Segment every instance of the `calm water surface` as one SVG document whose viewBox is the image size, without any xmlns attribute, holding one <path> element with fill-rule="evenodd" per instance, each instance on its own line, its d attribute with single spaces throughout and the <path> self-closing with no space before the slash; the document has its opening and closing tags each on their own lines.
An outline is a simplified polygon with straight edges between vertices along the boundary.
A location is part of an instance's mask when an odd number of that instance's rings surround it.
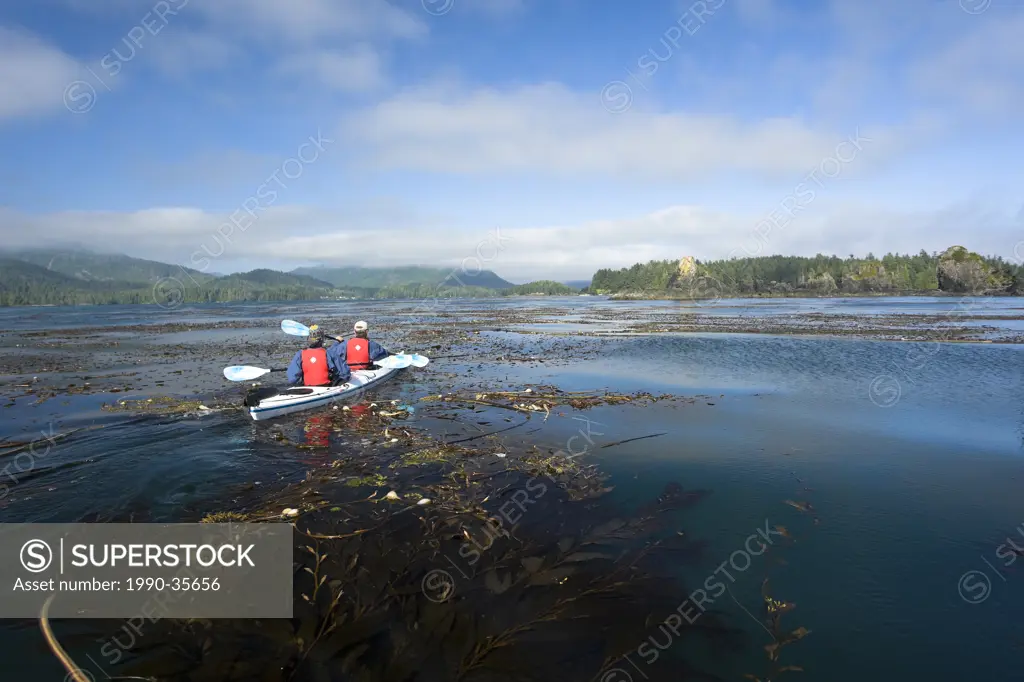
<svg viewBox="0 0 1024 682">
<path fill-rule="evenodd" d="M 771 640 L 745 611 L 758 614 L 760 581 L 769 576 L 776 597 L 798 605 L 783 621 L 792 628 L 803 626 L 813 633 L 785 650 L 784 662 L 805 668 L 793 678 L 815 681 L 1024 679 L 1020 664 L 1024 641 L 1019 609 L 1024 603 L 1024 557 L 1010 565 L 996 550 L 1024 526 L 1024 346 L 981 344 L 904 344 L 853 339 L 691 333 L 573 341 L 596 345 L 599 356 L 555 366 L 501 368 L 499 377 L 514 389 L 516 383 L 554 383 L 567 390 L 607 389 L 704 396 L 682 407 L 656 403 L 644 408 L 601 407 L 588 412 L 594 443 L 587 455 L 613 475 L 610 502 L 627 508 L 648 501 L 670 480 L 714 492 L 684 518 L 685 532 L 711 542 L 706 566 L 685 569 L 683 577 L 696 588 L 765 524 L 786 526 L 796 543 L 753 559 L 749 568 L 731 571 L 730 592 L 713 601 L 761 644 Z M 14 438 L 59 424 L 58 431 L 95 422 L 109 425 L 48 451 L 0 502 L 0 521 L 166 520 L 223 506 L 223 492 L 241 481 L 269 485 L 296 478 L 315 462 L 257 440 L 261 428 L 238 411 L 197 419 L 134 417 L 100 411 L 100 396 L 73 396 L 33 406 L 23 400 L 0 414 L 0 436 Z M 0 309 L 0 324 L 7 330 L 210 320 L 312 319 L 325 314 L 381 320 L 409 303 L 385 302 L 201 306 L 172 312 L 132 307 Z M 729 300 L 699 309 L 727 314 L 768 315 L 804 312 L 867 315 L 910 313 L 942 314 L 958 308 L 955 299 Z M 573 305 L 576 321 L 603 310 L 637 311 L 681 308 L 674 302 L 622 303 L 588 299 L 473 301 L 450 303 L 446 311 Z M 411 400 L 449 387 L 428 369 L 381 388 L 377 398 Z M 579 421 L 553 419 L 527 438 L 559 448 L 581 427 Z M 1021 298 L 978 302 L 978 315 L 1015 315 L 1024 308 Z M 741 679 L 759 659 L 743 658 L 714 664 L 727 679 Z M 644 659 L 635 655 L 623 667 L 635 680 L 643 679 Z M 210 340 L 241 342 L 239 330 L 214 330 Z M 602 444 L 663 432 L 662 436 L 602 449 Z M 461 372 L 456 360 L 436 361 L 432 370 Z M 300 432 L 309 414 L 285 418 L 287 426 Z M 551 342 L 538 336 L 522 335 L 525 347 Z M 810 502 L 814 510 L 802 513 L 784 501 Z M 29 634 L 13 633 L 9 642 L 29 642 Z M 168 335 L 153 346 L 191 338 Z"/>
</svg>

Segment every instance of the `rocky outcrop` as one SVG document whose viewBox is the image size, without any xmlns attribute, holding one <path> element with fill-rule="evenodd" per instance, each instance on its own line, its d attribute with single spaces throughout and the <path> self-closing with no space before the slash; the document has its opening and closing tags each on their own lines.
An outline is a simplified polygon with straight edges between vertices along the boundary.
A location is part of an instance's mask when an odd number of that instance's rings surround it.
<svg viewBox="0 0 1024 682">
<path fill-rule="evenodd" d="M 886 267 L 879 261 L 872 260 L 861 263 L 855 272 L 851 272 L 848 276 L 844 277 L 843 290 L 849 293 L 878 293 L 899 290 L 894 274 L 887 271 Z"/>
<path fill-rule="evenodd" d="M 986 264 L 979 254 L 968 251 L 965 247 L 957 245 L 951 247 L 940 255 L 936 269 L 939 289 L 946 292 L 976 294 L 1004 290 L 1011 284 L 1001 275 L 994 273 Z"/>
<path fill-rule="evenodd" d="M 688 280 L 691 279 L 696 273 L 696 259 L 691 256 L 687 256 L 680 259 L 678 263 L 678 279 Z"/>
<path fill-rule="evenodd" d="M 838 286 L 833 276 L 828 271 L 815 276 L 813 276 L 807 279 L 806 286 L 810 289 L 822 295 L 829 295 L 838 291 Z"/>
</svg>

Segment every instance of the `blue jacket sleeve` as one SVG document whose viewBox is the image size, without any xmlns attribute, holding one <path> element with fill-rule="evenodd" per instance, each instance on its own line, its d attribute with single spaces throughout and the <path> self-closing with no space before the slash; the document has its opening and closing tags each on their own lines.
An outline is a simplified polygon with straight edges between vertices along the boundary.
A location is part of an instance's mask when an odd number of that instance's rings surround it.
<svg viewBox="0 0 1024 682">
<path fill-rule="evenodd" d="M 351 370 L 347 363 L 346 345 L 342 343 L 337 343 L 327 349 L 328 363 L 329 367 L 333 374 L 333 379 L 339 383 L 347 381 L 351 376 Z"/>
<path fill-rule="evenodd" d="M 290 384 L 301 384 L 303 380 L 303 374 L 301 364 L 301 351 L 297 351 L 287 369 L 287 379 Z"/>
<path fill-rule="evenodd" d="M 371 362 L 375 362 L 391 354 L 382 346 L 373 340 L 369 340 L 369 353 Z"/>
</svg>

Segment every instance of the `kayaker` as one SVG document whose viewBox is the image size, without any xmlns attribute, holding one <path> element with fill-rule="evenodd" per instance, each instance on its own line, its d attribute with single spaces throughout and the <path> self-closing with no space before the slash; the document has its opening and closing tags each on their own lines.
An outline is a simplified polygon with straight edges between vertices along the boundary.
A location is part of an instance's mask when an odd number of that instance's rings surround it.
<svg viewBox="0 0 1024 682">
<path fill-rule="evenodd" d="M 345 344 L 347 366 L 353 370 L 372 368 L 373 363 L 391 355 L 386 349 L 376 342 L 368 339 L 368 324 L 364 321 L 357 321 L 354 326 L 354 338 L 349 339 Z"/>
<path fill-rule="evenodd" d="M 325 334 L 316 324 L 310 328 L 307 348 L 296 353 L 287 370 L 287 380 L 291 385 L 320 386 L 327 386 L 340 384 L 348 381 L 352 373 L 346 362 L 343 344 L 336 344 L 328 348 L 324 347 Z"/>
</svg>

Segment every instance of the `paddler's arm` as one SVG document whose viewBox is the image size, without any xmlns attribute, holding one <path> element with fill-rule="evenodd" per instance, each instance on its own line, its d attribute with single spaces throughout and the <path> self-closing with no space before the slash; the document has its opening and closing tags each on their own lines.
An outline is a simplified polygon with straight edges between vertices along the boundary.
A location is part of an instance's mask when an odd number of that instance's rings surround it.
<svg viewBox="0 0 1024 682">
<path fill-rule="evenodd" d="M 301 351 L 297 351 L 292 360 L 287 370 L 286 376 L 289 383 L 295 385 L 301 384 L 303 381 L 303 375 L 301 361 Z"/>
<path fill-rule="evenodd" d="M 351 376 L 351 370 L 346 361 L 346 348 L 344 344 L 339 343 L 327 349 L 328 364 L 332 374 L 333 381 L 338 384 L 347 382 Z"/>
<path fill-rule="evenodd" d="M 368 348 L 371 362 L 375 362 L 389 356 L 391 354 L 385 348 L 378 343 L 370 339 Z"/>
</svg>

